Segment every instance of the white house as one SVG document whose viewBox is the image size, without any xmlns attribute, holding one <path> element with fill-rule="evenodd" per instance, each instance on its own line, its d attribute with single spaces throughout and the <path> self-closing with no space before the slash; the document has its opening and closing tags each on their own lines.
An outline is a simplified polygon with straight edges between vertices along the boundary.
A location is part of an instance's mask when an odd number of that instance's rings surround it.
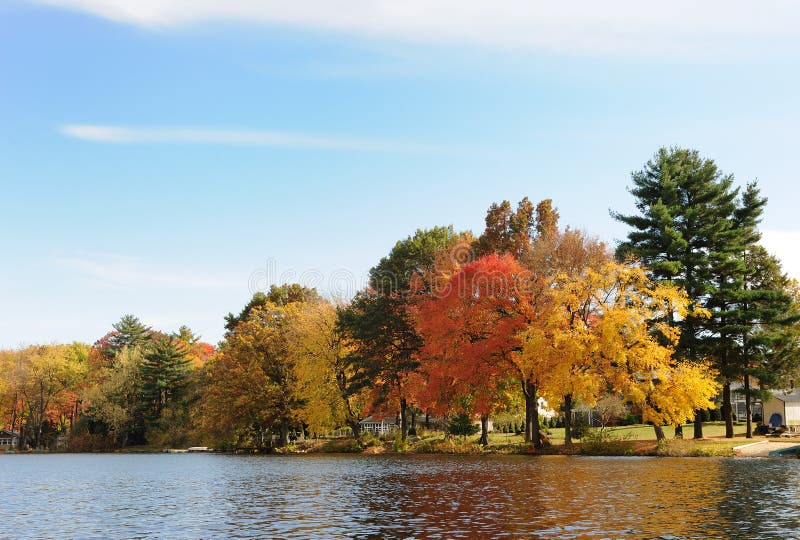
<svg viewBox="0 0 800 540">
<path fill-rule="evenodd" d="M 17 447 L 19 439 L 19 435 L 17 432 L 5 429 L 1 429 L 0 432 L 0 449 L 5 449 Z"/>
<path fill-rule="evenodd" d="M 359 422 L 362 431 L 382 435 L 396 431 L 398 427 L 395 417 L 372 415 Z"/>
<path fill-rule="evenodd" d="M 800 389 L 792 389 L 790 390 L 775 390 L 771 391 L 773 398 L 763 403 L 763 422 L 774 427 L 786 426 L 791 432 L 800 432 Z"/>
</svg>

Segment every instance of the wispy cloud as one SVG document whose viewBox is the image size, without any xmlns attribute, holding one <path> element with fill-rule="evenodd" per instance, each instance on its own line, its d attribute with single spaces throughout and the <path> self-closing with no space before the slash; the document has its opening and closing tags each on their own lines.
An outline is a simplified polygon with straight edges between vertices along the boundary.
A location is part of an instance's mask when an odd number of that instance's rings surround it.
<svg viewBox="0 0 800 540">
<path fill-rule="evenodd" d="M 800 4 L 792 0 L 757 2 L 750 0 L 673 0 L 669 2 L 650 2 L 638 0 L 606 0 L 601 2 L 586 0 L 507 0 L 501 3 L 477 0 L 300 0 L 289 2 L 282 0 L 30 0 L 35 2 L 87 12 L 104 18 L 145 27 L 168 27 L 201 22 L 230 21 L 284 25 L 342 32 L 368 37 L 430 42 L 446 42 L 595 54 L 707 56 L 720 55 L 727 57 L 761 53 L 768 49 L 778 53 L 786 48 L 787 40 L 797 44 L 796 29 L 800 20 Z"/>
<path fill-rule="evenodd" d="M 65 136 L 91 142 L 115 144 L 206 144 L 240 146 L 255 146 L 362 151 L 411 152 L 437 151 L 437 148 L 398 142 L 345 137 L 319 136 L 260 130 L 238 130 L 197 128 L 137 127 L 85 124 L 71 124 L 58 127 L 58 131 Z"/>
<path fill-rule="evenodd" d="M 217 276 L 200 273 L 193 269 L 157 269 L 147 265 L 139 258 L 120 255 L 98 254 L 82 254 L 70 256 L 56 256 L 55 263 L 63 269 L 74 271 L 99 287 L 123 290 L 163 288 L 198 289 L 243 289 L 247 287 L 247 279 L 238 279 L 233 276 Z"/>
<path fill-rule="evenodd" d="M 791 277 L 800 279 L 800 242 L 800 230 L 765 230 L 762 234 L 761 244 L 771 253 L 776 256 L 781 260 L 784 271 Z"/>
</svg>

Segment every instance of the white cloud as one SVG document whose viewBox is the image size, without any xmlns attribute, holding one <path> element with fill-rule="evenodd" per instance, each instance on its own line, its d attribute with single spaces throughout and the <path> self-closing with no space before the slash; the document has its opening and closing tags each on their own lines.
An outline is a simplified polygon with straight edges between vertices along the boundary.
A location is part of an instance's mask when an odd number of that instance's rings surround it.
<svg viewBox="0 0 800 540">
<path fill-rule="evenodd" d="M 395 142 L 342 137 L 318 136 L 258 130 L 233 130 L 200 128 L 134 127 L 103 125 L 74 124 L 58 127 L 59 132 L 66 136 L 92 142 L 126 144 L 214 144 L 240 146 L 263 146 L 293 148 L 307 148 L 364 151 L 432 151 L 436 148 Z"/>
<path fill-rule="evenodd" d="M 507 0 L 500 2 L 481 0 L 228 0 L 30 0 L 36 2 L 85 12 L 116 21 L 147 27 L 167 27 L 197 23 L 223 21 L 285 25 L 349 33 L 361 36 L 428 42 L 459 43 L 598 54 L 706 56 L 758 55 L 766 50 L 781 50 L 790 42 L 796 46 L 798 24 L 800 20 L 800 4 L 793 0 L 754 2 L 750 0 L 675 0 L 668 2 L 652 2 L 640 0 Z"/>
<path fill-rule="evenodd" d="M 107 288 L 124 290 L 157 288 L 206 289 L 244 289 L 247 285 L 247 279 L 237 279 L 232 276 L 214 276 L 200 273 L 193 269 L 154 269 L 147 266 L 138 258 L 119 255 L 99 255 L 95 254 L 64 257 L 57 257 L 56 262 L 60 267 L 72 270 L 92 281 L 94 285 Z"/>
<path fill-rule="evenodd" d="M 761 244 L 772 254 L 781 260 L 785 272 L 791 277 L 800 279 L 800 231 L 782 230 L 764 230 L 762 234 Z"/>
</svg>

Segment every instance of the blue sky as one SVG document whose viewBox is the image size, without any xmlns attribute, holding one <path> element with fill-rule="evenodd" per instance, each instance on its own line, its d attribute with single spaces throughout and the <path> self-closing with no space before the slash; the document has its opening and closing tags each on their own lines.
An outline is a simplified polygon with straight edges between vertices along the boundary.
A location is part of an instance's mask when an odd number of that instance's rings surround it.
<svg viewBox="0 0 800 540">
<path fill-rule="evenodd" d="M 501 199 L 553 198 L 565 224 L 583 228 L 612 243 L 626 232 L 608 217 L 609 208 L 630 210 L 629 178 L 662 144 L 695 147 L 742 183 L 756 178 L 770 200 L 763 226 L 766 246 L 779 255 L 792 275 L 800 277 L 796 171 L 800 170 L 798 82 L 800 9 L 787 2 L 770 3 L 770 12 L 746 2 L 674 3 L 669 11 L 621 0 L 604 3 L 546 3 L 510 1 L 502 13 L 487 3 L 409 0 L 402 4 L 377 1 L 300 2 L 185 0 L 11 0 L 0 5 L 0 165 L 0 347 L 39 342 L 98 339 L 122 314 L 133 313 L 158 329 L 172 330 L 185 323 L 213 343 L 221 337 L 224 314 L 240 309 L 254 288 L 288 279 L 351 292 L 363 284 L 366 271 L 399 240 L 419 228 L 443 224 L 480 232 L 486 206 Z"/>
</svg>

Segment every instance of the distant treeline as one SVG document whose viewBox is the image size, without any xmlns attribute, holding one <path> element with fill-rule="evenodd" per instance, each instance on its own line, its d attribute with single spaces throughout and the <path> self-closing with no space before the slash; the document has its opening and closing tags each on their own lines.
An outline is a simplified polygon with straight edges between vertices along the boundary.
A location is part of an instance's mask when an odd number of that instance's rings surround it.
<svg viewBox="0 0 800 540">
<path fill-rule="evenodd" d="M 421 415 L 481 422 L 482 442 L 486 444 L 490 417 L 518 414 L 525 422 L 500 427 L 504 431 L 520 429 L 533 446 L 541 445 L 538 399 L 543 398 L 557 411 L 569 445 L 575 407 L 620 410 L 654 426 L 659 439 L 664 425 L 677 426 L 695 419 L 695 437 L 702 437 L 702 419 L 719 404 L 730 437 L 734 436 L 730 383 L 740 382 L 747 405 L 748 437 L 752 432 L 751 402 L 767 390 L 795 380 L 800 362 L 800 287 L 782 272 L 780 262 L 759 245 L 758 226 L 767 203 L 754 182 L 740 188 L 712 162 L 692 150 L 665 147 L 631 178 L 636 214 L 611 213 L 630 230 L 614 251 L 588 233 L 559 226 L 559 215 L 551 200 L 492 203 L 486 214 L 486 228 L 478 237 L 446 226 L 422 230 L 399 242 L 370 270 L 369 286 L 347 302 L 332 302 L 300 284 L 274 285 L 225 318 L 226 337 L 215 347 L 203 342 L 185 326 L 171 334 L 154 331 L 129 314 L 93 345 L 44 345 L 0 352 L 0 425 L 20 434 L 20 447 L 100 450 L 135 444 L 263 448 L 288 445 L 290 433 L 321 434 L 347 427 L 358 438 L 362 419 L 370 415 L 398 418 L 398 438 L 403 442 Z"/>
</svg>

